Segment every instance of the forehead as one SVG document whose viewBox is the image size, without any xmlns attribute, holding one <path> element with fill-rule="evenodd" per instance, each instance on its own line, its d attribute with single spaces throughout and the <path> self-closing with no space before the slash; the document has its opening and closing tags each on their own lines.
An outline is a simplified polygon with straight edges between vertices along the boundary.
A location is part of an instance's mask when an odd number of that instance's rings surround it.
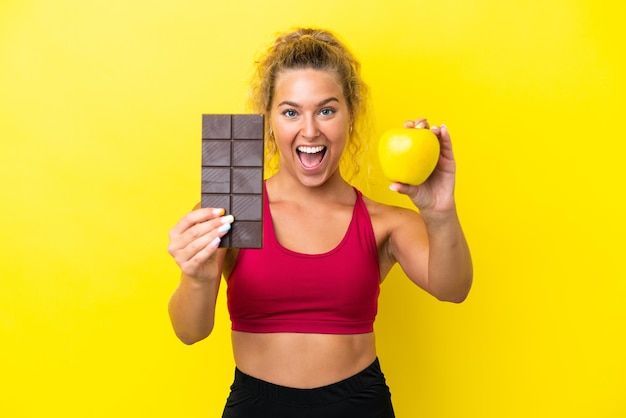
<svg viewBox="0 0 626 418">
<path fill-rule="evenodd" d="M 303 69 L 293 69 L 281 71 L 277 76 L 274 89 L 274 98 L 279 100 L 300 98 L 302 100 L 308 98 L 316 100 L 323 96 L 329 97 L 334 96 L 340 100 L 344 99 L 343 89 L 339 79 L 336 73 L 332 71 L 319 70 L 308 68 Z"/>
</svg>

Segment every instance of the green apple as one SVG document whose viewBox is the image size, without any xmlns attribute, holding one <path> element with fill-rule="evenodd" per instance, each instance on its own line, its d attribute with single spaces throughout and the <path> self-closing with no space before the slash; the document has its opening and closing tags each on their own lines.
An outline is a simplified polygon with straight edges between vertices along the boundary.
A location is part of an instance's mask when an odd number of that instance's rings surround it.
<svg viewBox="0 0 626 418">
<path fill-rule="evenodd" d="M 438 138 L 429 128 L 395 128 L 387 131 L 382 135 L 379 141 L 379 158 L 383 173 L 390 181 L 403 183 L 411 185 L 418 185 L 422 183 L 430 176 L 438 162 L 440 151 L 440 146 Z"/>
</svg>

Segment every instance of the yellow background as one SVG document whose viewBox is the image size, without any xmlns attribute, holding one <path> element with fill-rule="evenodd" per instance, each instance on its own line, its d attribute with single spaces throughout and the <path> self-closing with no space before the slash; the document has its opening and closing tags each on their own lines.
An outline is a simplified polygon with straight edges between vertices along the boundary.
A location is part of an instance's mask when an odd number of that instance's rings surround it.
<svg viewBox="0 0 626 418">
<path fill-rule="evenodd" d="M 275 32 L 296 25 L 323 26 L 338 32 L 360 58 L 374 100 L 374 142 L 381 131 L 421 115 L 450 127 L 458 160 L 458 206 L 475 261 L 475 287 L 464 305 L 440 304 L 414 286 L 396 269 L 383 285 L 377 329 L 379 352 L 399 417 L 626 417 L 625 297 L 623 181 L 624 177 L 624 2 L 572 0 L 472 0 L 357 2 L 216 1 L 4 0 L 0 1 L 0 355 L 0 417 L 128 417 L 151 416 L 219 417 L 233 373 L 225 298 L 220 296 L 216 331 L 208 340 L 188 348 L 174 338 L 165 312 L 168 299 L 178 280 L 178 269 L 166 252 L 168 229 L 198 201 L 200 113 L 236 113 L 244 110 L 247 80 L 255 53 Z M 372 178 L 359 183 L 367 194 L 380 200 L 404 205 L 409 202 L 389 192 L 372 153 Z"/>
</svg>

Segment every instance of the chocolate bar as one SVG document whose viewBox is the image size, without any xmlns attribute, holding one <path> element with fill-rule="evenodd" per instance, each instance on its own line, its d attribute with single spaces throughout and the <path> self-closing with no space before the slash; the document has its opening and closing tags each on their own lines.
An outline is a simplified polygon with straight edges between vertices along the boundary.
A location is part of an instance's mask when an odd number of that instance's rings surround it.
<svg viewBox="0 0 626 418">
<path fill-rule="evenodd" d="M 221 240 L 220 247 L 245 248 L 262 248 L 263 194 L 263 154 L 264 116 L 259 114 L 203 114 L 202 119 L 202 150 L 201 207 L 225 208 L 226 214 L 232 214 L 235 219 L 231 229 Z"/>
</svg>

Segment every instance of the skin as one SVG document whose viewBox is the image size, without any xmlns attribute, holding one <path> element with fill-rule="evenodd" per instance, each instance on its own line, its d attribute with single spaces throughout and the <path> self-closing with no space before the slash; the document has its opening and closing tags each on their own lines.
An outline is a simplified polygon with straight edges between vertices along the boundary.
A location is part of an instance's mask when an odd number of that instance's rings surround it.
<svg viewBox="0 0 626 418">
<path fill-rule="evenodd" d="M 280 170 L 266 182 L 272 218 L 279 243 L 290 250 L 311 254 L 327 252 L 339 243 L 347 231 L 356 197 L 352 187 L 340 175 L 338 165 L 347 140 L 352 118 L 340 84 L 333 73 L 310 69 L 281 71 L 276 81 L 274 99 L 268 117 L 275 136 L 280 155 Z M 425 120 L 406 121 L 405 127 L 431 129 L 440 139 L 441 155 L 436 169 L 426 182 L 418 186 L 393 183 L 391 189 L 408 196 L 421 212 L 388 205 L 364 198 L 372 223 L 377 243 L 381 278 L 385 278 L 394 264 L 399 263 L 410 280 L 439 300 L 459 303 L 465 299 L 471 287 L 473 273 L 470 253 L 457 215 L 454 197 L 455 164 L 450 137 L 446 127 L 429 127 Z M 342 380 L 366 368 L 377 357 L 374 333 L 350 335 L 287 333 L 248 333 L 232 331 L 233 352 L 237 367 L 245 373 L 276 384 L 300 388 L 314 388 Z M 209 336 L 213 328 L 216 302 L 222 275 L 227 281 L 238 251 L 217 248 L 217 239 L 227 233 L 218 229 L 233 221 L 217 210 L 205 208 L 195 210 L 183 217 L 171 231 L 169 251 L 181 268 L 181 282 L 170 299 L 169 312 L 175 332 L 184 343 L 192 344 Z M 300 146 L 323 146 L 327 149 L 320 164 L 311 169 L 301 164 L 297 150 Z"/>
</svg>

